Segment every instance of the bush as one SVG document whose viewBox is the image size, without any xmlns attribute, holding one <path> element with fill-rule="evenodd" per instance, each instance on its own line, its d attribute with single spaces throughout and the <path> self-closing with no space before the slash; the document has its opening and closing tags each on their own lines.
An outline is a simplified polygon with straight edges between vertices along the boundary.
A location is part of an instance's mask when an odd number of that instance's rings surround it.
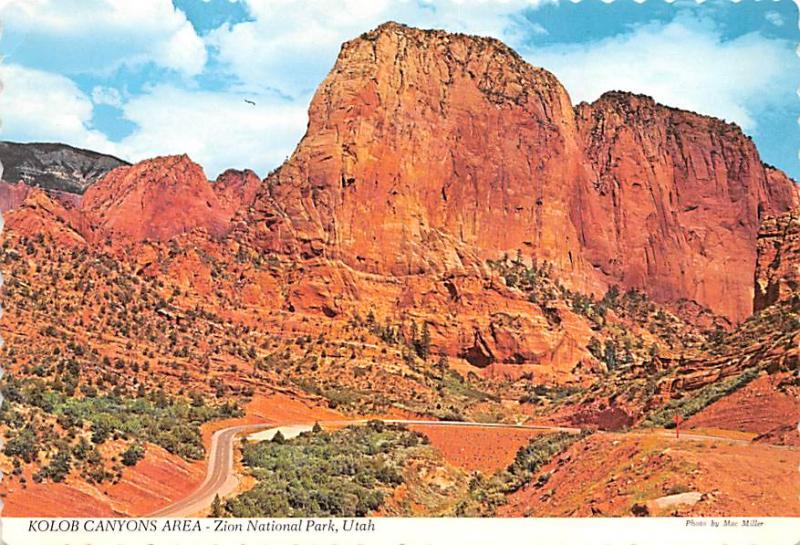
<svg viewBox="0 0 800 545">
<path fill-rule="evenodd" d="M 134 443 L 127 448 L 123 453 L 122 458 L 122 463 L 126 466 L 134 466 L 144 457 L 145 451 L 142 445 Z"/>
<path fill-rule="evenodd" d="M 408 452 L 421 442 L 416 433 L 378 421 L 372 421 L 366 426 L 349 428 L 333 433 L 307 433 L 282 442 L 266 441 L 256 444 L 246 444 L 243 448 L 243 462 L 258 480 L 258 484 L 252 489 L 225 503 L 225 512 L 236 517 L 258 517 L 331 516 L 344 517 L 365 516 L 379 508 L 383 504 L 385 491 L 403 483 L 402 466 Z"/>
<path fill-rule="evenodd" d="M 47 466 L 41 470 L 39 474 L 42 479 L 48 478 L 57 483 L 63 481 L 68 474 L 71 468 L 71 454 L 68 450 L 60 449 Z"/>
<path fill-rule="evenodd" d="M 666 405 L 647 416 L 645 423 L 652 425 L 665 427 L 671 429 L 675 427 L 674 417 L 677 413 L 685 419 L 699 412 L 709 405 L 741 388 L 753 380 L 758 376 L 759 370 L 751 367 L 739 375 L 717 382 L 712 383 L 683 398 L 669 401 Z"/>
<path fill-rule="evenodd" d="M 4 453 L 10 457 L 19 457 L 27 463 L 33 462 L 38 456 L 39 448 L 36 435 L 31 428 L 27 428 L 20 433 L 7 441 L 4 448 Z"/>
</svg>

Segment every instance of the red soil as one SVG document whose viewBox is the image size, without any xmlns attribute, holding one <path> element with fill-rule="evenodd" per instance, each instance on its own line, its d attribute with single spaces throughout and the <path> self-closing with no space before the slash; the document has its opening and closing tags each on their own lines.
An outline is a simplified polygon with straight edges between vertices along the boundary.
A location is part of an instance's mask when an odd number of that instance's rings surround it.
<svg viewBox="0 0 800 545">
<path fill-rule="evenodd" d="M 87 517 L 113 517 L 118 515 L 106 501 L 82 490 L 77 489 L 66 483 L 56 483 L 30 484 L 24 489 L 17 480 L 12 481 L 7 475 L 3 480 L 2 485 L 4 506 L 2 512 L 3 517 L 51 517 L 64 516 Z M 26 475 L 28 483 L 32 483 L 30 475 Z"/>
<path fill-rule="evenodd" d="M 115 511 L 123 515 L 136 516 L 146 515 L 169 503 L 187 495 L 200 484 L 205 476 L 205 463 L 189 463 L 179 457 L 170 454 L 158 446 L 148 444 L 146 457 L 134 467 L 125 471 L 122 479 L 118 484 L 101 487 L 102 492 Z"/>
<path fill-rule="evenodd" d="M 787 378 L 787 372 L 760 377 L 741 389 L 719 400 L 691 418 L 684 424 L 688 428 L 710 428 L 729 429 L 760 434 L 765 434 L 775 429 L 787 426 L 795 427 L 800 419 L 800 399 L 779 390 L 776 386 Z"/>
<path fill-rule="evenodd" d="M 505 468 L 514 460 L 517 450 L 528 443 L 530 439 L 541 432 L 529 430 L 480 429 L 472 427 L 411 426 L 411 429 L 424 434 L 429 438 L 432 445 L 441 452 L 447 462 L 470 471 L 479 471 L 490 474 L 499 469 Z"/>
<path fill-rule="evenodd" d="M 664 496 L 687 491 L 697 491 L 704 495 L 694 507 L 681 506 L 662 513 L 651 512 L 652 515 L 713 516 L 800 516 L 800 499 L 797 494 L 800 483 L 796 452 L 757 444 L 710 443 L 646 435 L 627 435 L 597 434 L 575 444 L 541 470 L 540 475 L 552 473 L 546 483 L 541 486 L 535 485 L 538 475 L 529 484 L 510 496 L 508 504 L 499 510 L 499 516 L 631 516 L 631 507 Z"/>
</svg>

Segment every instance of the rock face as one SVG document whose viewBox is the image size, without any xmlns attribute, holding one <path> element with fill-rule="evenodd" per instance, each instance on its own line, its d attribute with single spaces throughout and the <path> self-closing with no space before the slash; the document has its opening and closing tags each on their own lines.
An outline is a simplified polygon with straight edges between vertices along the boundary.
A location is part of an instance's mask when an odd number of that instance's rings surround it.
<svg viewBox="0 0 800 545">
<path fill-rule="evenodd" d="M 797 188 L 780 172 L 763 166 L 753 143 L 738 127 L 719 120 L 658 105 L 648 97 L 611 92 L 590 105 L 582 104 L 576 108 L 581 136 L 592 176 L 590 185 L 583 188 L 576 216 L 588 260 L 596 267 L 625 286 L 645 289 L 658 301 L 675 301 L 682 298 L 701 303 L 738 322 L 752 312 L 752 268 L 756 258 L 755 240 L 762 214 L 788 211 L 797 201 Z"/>
<path fill-rule="evenodd" d="M 151 240 L 166 240 L 179 234 L 201 228 L 213 235 L 221 235 L 227 231 L 232 212 L 222 205 L 199 165 L 193 162 L 185 155 L 156 158 L 113 170 L 87 190 L 80 207 L 95 228 L 105 235 L 132 241 Z"/>
<path fill-rule="evenodd" d="M 272 177 L 257 198 L 252 222 L 264 222 L 269 229 L 261 232 L 263 247 L 339 258 L 358 270 L 395 275 L 478 268 L 476 257 L 493 257 L 518 249 L 552 263 L 586 285 L 595 275 L 581 257 L 578 232 L 568 217 L 582 172 L 575 119 L 566 91 L 550 72 L 532 67 L 499 41 L 412 29 L 389 23 L 344 45 L 336 65 L 317 92 L 310 106 L 308 131 L 289 161 Z"/>
<path fill-rule="evenodd" d="M 82 194 L 86 188 L 112 169 L 129 164 L 115 157 L 77 148 L 62 144 L 0 142 L 0 161 L 3 166 L 2 179 L 14 183 L 21 181 L 28 185 L 47 189 Z"/>
<path fill-rule="evenodd" d="M 30 191 L 30 187 L 23 183 L 9 183 L 0 181 L 0 212 L 5 212 L 14 208 L 18 208 Z"/>
<path fill-rule="evenodd" d="M 775 217 L 766 218 L 763 222 L 758 237 L 758 257 L 755 273 L 755 286 L 754 311 L 759 311 L 777 302 L 787 300 L 800 294 L 800 208 L 791 212 Z"/>
<path fill-rule="evenodd" d="M 642 289 L 659 301 L 694 300 L 737 322 L 751 313 L 756 236 L 761 214 L 788 211 L 797 201 L 797 187 L 781 173 L 763 165 L 752 142 L 734 125 L 656 104 L 651 98 L 610 92 L 593 104 L 573 107 L 563 87 L 550 72 L 529 65 L 510 49 L 495 40 L 419 30 L 389 23 L 344 45 L 338 60 L 311 102 L 308 131 L 290 159 L 260 189 L 248 219 L 260 248 L 308 257 L 321 256 L 338 259 L 360 271 L 398 276 L 430 272 L 479 271 L 482 260 L 513 252 L 553 264 L 558 275 L 574 288 L 602 293 L 610 284 Z"/>
<path fill-rule="evenodd" d="M 0 180 L 0 212 L 5 212 L 19 207 L 28 195 L 37 188 L 28 185 L 22 182 L 10 183 Z M 82 199 L 82 195 L 58 190 L 49 189 L 45 192 L 56 200 L 67 206 L 74 208 L 79 206 Z"/>
<path fill-rule="evenodd" d="M 92 232 L 90 226 L 83 215 L 71 203 L 62 201 L 42 189 L 23 186 L 27 188 L 23 201 L 9 211 L 3 211 L 3 217 L 5 225 L 8 229 L 31 237 L 48 236 L 56 243 L 67 246 L 81 246 L 87 244 L 86 236 Z"/>
<path fill-rule="evenodd" d="M 398 279 L 421 275 L 487 278 L 486 259 L 518 254 L 523 261 L 549 262 L 556 277 L 571 288 L 600 295 L 612 284 L 643 290 L 659 302 L 693 301 L 737 322 L 752 312 L 757 232 L 762 217 L 785 212 L 800 204 L 797 186 L 779 170 L 763 165 L 753 144 L 735 125 L 657 104 L 647 97 L 611 91 L 592 104 L 572 105 L 566 91 L 551 73 L 528 64 L 497 40 L 414 29 L 389 22 L 343 46 L 336 64 L 311 101 L 308 131 L 289 160 L 261 183 L 252 171 L 226 171 L 211 185 L 200 168 L 185 156 L 158 158 L 111 171 L 87 191 L 79 208 L 97 235 L 134 241 L 163 240 L 200 228 L 217 237 L 228 233 L 235 215 L 232 239 L 245 241 L 264 253 L 280 252 L 296 260 L 338 264 L 355 273 Z M 482 324 L 482 341 L 475 337 L 474 360 L 511 361 L 534 353 L 529 327 L 513 319 L 506 324 Z M 349 291 L 334 281 L 338 272 L 310 291 L 316 300 L 341 288 L 339 302 L 311 305 L 333 315 Z M 0 195 L 7 208 L 20 203 L 24 192 L 8 187 Z M 769 300 L 770 280 L 765 277 L 761 299 Z"/>
<path fill-rule="evenodd" d="M 252 205 L 256 194 L 262 183 L 258 176 L 250 169 L 242 171 L 233 169 L 229 169 L 220 174 L 214 183 L 213 188 L 221 205 L 233 214 L 241 208 L 246 208 Z"/>
</svg>

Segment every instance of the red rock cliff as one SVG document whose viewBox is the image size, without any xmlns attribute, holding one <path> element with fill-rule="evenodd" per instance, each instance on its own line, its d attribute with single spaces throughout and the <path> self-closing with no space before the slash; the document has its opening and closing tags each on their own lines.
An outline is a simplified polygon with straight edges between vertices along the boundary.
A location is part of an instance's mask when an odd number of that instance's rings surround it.
<svg viewBox="0 0 800 545">
<path fill-rule="evenodd" d="M 787 300 L 800 294 L 800 209 L 779 216 L 766 218 L 762 224 L 758 239 L 758 257 L 755 274 L 755 287 L 754 310 L 759 311 L 779 301 Z"/>
<path fill-rule="evenodd" d="M 263 246 L 310 255 L 325 253 L 363 271 L 400 275 L 475 267 L 473 252 L 483 258 L 517 250 L 550 262 L 585 284 L 594 273 L 581 260 L 578 232 L 568 216 L 572 199 L 584 176 L 574 115 L 566 91 L 550 72 L 530 66 L 499 41 L 409 28 L 389 23 L 344 45 L 336 65 L 320 87 L 310 106 L 308 131 L 289 161 L 268 180 L 251 219 L 269 226 L 260 232 Z"/>
<path fill-rule="evenodd" d="M 414 29 L 390 22 L 344 45 L 335 66 L 318 90 L 310 106 L 308 131 L 290 159 L 268 180 L 257 196 L 250 219 L 261 247 L 307 256 L 337 257 L 358 270 L 397 275 L 476 268 L 482 259 L 516 251 L 554 263 L 561 277 L 577 288 L 601 291 L 611 283 L 644 289 L 660 301 L 693 300 L 737 321 L 748 315 L 752 308 L 755 241 L 761 213 L 787 211 L 797 199 L 797 189 L 782 173 L 764 167 L 752 142 L 732 124 L 656 104 L 651 98 L 610 92 L 593 104 L 573 108 L 565 90 L 551 73 L 525 63 L 517 54 L 496 40 Z"/>
<path fill-rule="evenodd" d="M 752 312 L 752 278 L 756 255 L 756 238 L 762 214 L 789 210 L 797 200 L 796 188 L 781 172 L 763 166 L 753 142 L 736 126 L 719 120 L 659 105 L 648 97 L 614 92 L 606 94 L 593 104 L 581 104 L 576 108 L 583 145 L 592 175 L 588 186 L 582 187 L 580 203 L 575 215 L 589 262 L 627 287 L 645 288 L 656 300 L 672 301 L 684 298 L 697 301 L 734 320 L 741 320 Z"/>
<path fill-rule="evenodd" d="M 105 234 L 136 241 L 149 239 L 166 240 L 178 234 L 198 228 L 202 228 L 215 235 L 224 233 L 227 229 L 232 212 L 222 205 L 199 165 L 193 162 L 185 155 L 150 159 L 131 166 L 125 166 L 114 169 L 87 190 L 82 201 L 81 209 L 99 231 Z"/>
</svg>

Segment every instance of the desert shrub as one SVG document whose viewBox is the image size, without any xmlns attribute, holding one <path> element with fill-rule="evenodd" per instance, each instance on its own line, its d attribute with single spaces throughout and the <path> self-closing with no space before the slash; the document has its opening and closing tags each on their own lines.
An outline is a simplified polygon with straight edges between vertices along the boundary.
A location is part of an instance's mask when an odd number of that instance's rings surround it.
<svg viewBox="0 0 800 545">
<path fill-rule="evenodd" d="M 211 404 L 201 400 L 196 396 L 192 399 L 172 397 L 160 391 L 138 397 L 126 397 L 119 395 L 99 395 L 77 398 L 53 389 L 51 384 L 37 378 L 16 379 L 8 377 L 3 382 L 3 393 L 12 392 L 15 403 L 24 406 L 35 406 L 52 415 L 67 430 L 79 428 L 87 421 L 90 425 L 92 443 L 99 445 L 112 438 L 129 437 L 140 443 L 149 442 L 159 445 L 169 452 L 190 460 L 202 459 L 205 454 L 199 425 L 207 421 L 242 415 L 240 408 L 233 403 Z M 42 448 L 33 430 L 28 429 L 12 435 L 3 450 L 8 456 L 20 458 L 27 463 L 33 461 Z M 92 446 L 82 437 L 72 449 L 65 450 L 65 457 L 85 458 L 92 450 Z M 41 478 L 50 478 L 61 473 L 58 466 L 52 471 L 41 471 Z M 128 460 L 132 461 L 136 458 L 137 448 L 132 447 Z M 3 414 L 10 415 L 9 408 L 4 408 Z"/>
<path fill-rule="evenodd" d="M 63 481 L 70 471 L 71 467 L 71 453 L 66 449 L 59 449 L 55 456 L 51 459 L 50 463 L 41 470 L 39 474 L 42 479 L 50 479 L 54 482 L 59 482 Z"/>
<path fill-rule="evenodd" d="M 553 433 L 532 438 L 527 445 L 520 448 L 517 453 L 514 462 L 506 469 L 511 478 L 508 483 L 508 490 L 512 492 L 518 489 L 527 482 L 540 468 L 551 460 L 556 455 L 565 450 L 576 441 L 586 435 L 579 435 L 565 432 Z"/>
<path fill-rule="evenodd" d="M 675 428 L 674 418 L 676 414 L 686 418 L 690 417 L 716 401 L 732 393 L 746 385 L 758 376 L 759 370 L 755 368 L 749 368 L 739 375 L 715 382 L 688 394 L 682 398 L 669 401 L 666 405 L 648 415 L 644 424 L 669 428 Z"/>
<path fill-rule="evenodd" d="M 455 507 L 456 516 L 494 516 L 497 507 L 504 504 L 508 495 L 518 490 L 532 479 L 541 468 L 574 443 L 592 432 L 586 431 L 579 434 L 573 434 L 562 432 L 538 436 L 531 439 L 528 444 L 518 450 L 514 460 L 506 469 L 499 471 L 490 477 L 476 472 L 469 482 L 469 495 Z"/>
<path fill-rule="evenodd" d="M 129 446 L 122 454 L 122 463 L 126 466 L 134 466 L 144 457 L 145 451 L 142 445 L 134 443 Z"/>
<path fill-rule="evenodd" d="M 343 517 L 364 516 L 376 510 L 383 504 L 385 492 L 403 483 L 402 467 L 405 456 L 421 442 L 417 434 L 397 426 L 374 421 L 365 426 L 353 427 L 331 433 L 320 430 L 278 443 L 273 440 L 245 445 L 243 449 L 243 461 L 259 482 L 253 489 L 225 502 L 225 512 L 236 517 L 254 517 L 333 516 Z"/>
<path fill-rule="evenodd" d="M 39 444 L 35 432 L 29 427 L 18 434 L 9 439 L 5 444 L 4 453 L 10 457 L 18 457 L 29 464 L 37 458 L 39 450 Z"/>
</svg>

